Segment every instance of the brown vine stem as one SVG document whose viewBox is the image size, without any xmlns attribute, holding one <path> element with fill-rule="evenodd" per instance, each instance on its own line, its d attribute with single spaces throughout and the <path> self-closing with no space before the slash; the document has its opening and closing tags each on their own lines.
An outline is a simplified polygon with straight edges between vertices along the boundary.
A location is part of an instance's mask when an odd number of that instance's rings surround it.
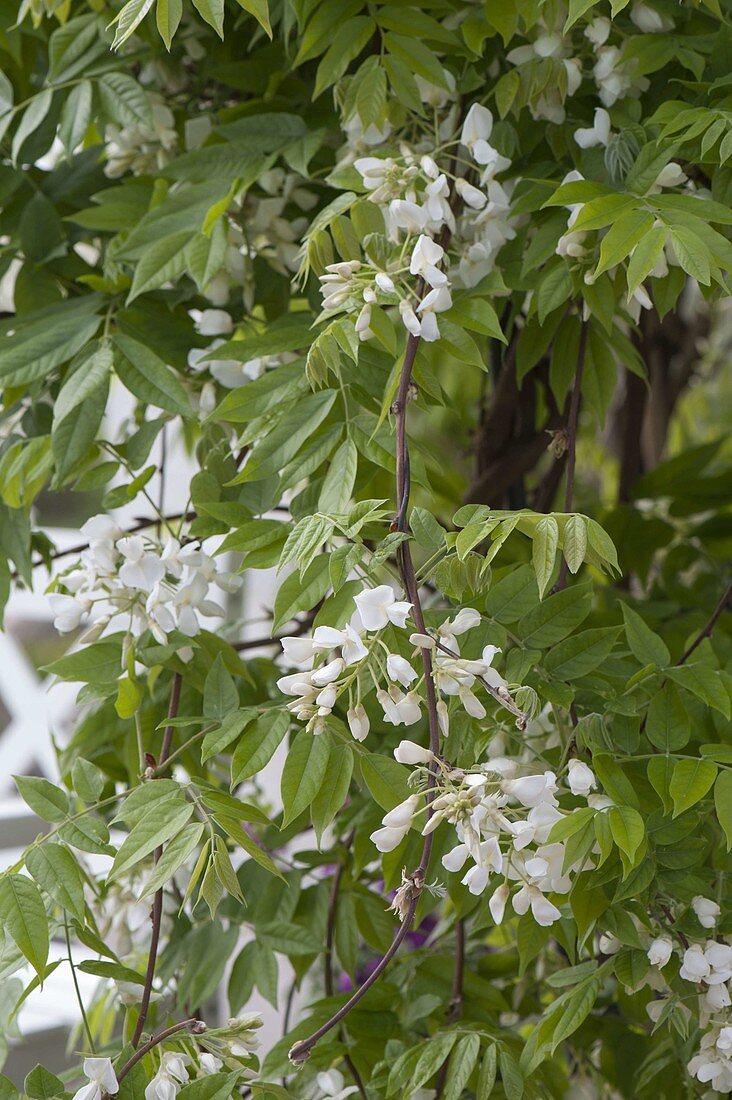
<svg viewBox="0 0 732 1100">
<path fill-rule="evenodd" d="M 680 658 L 676 661 L 676 666 L 683 665 L 702 642 L 706 638 L 710 637 L 718 620 L 732 598 L 732 584 L 729 584 L 723 594 L 709 619 L 704 627 L 689 645 Z"/>
<path fill-rule="evenodd" d="M 163 898 L 162 886 L 154 895 L 151 911 L 151 939 L 145 979 L 138 1018 L 132 1040 L 132 1046 L 138 1047 L 148 1015 L 157 958 L 162 918 Z M 182 683 L 181 673 L 175 673 L 172 681 L 168 715 L 169 722 L 165 729 L 157 768 L 165 763 L 169 755 L 174 731 L 173 720 L 177 717 Z M 158 863 L 162 855 L 162 845 L 154 850 L 154 864 Z"/>
<path fill-rule="evenodd" d="M 192 1018 L 174 1025 L 153 1036 L 131 1056 L 117 1075 L 118 1084 L 122 1082 L 127 1075 L 153 1048 L 174 1035 L 184 1031 L 194 1034 L 202 1034 L 206 1029 L 205 1023 L 197 1018 Z"/>
<path fill-rule="evenodd" d="M 463 919 L 457 919 L 455 927 L 456 938 L 454 967 L 451 994 L 446 1015 L 446 1024 L 455 1024 L 462 1014 L 465 953 L 465 925 Z M 445 1059 L 438 1073 L 436 1081 L 436 1096 L 437 1100 L 442 1096 L 446 1081 L 448 1065 L 448 1059 Z"/>
<path fill-rule="evenodd" d="M 576 463 L 576 446 L 582 379 L 587 346 L 589 324 L 584 319 L 581 324 L 577 361 L 569 408 L 567 426 L 567 462 L 564 512 L 569 514 L 572 510 Z M 558 580 L 555 586 L 555 591 L 560 591 L 566 586 L 568 569 L 566 559 L 563 555 L 561 562 Z"/>
<path fill-rule="evenodd" d="M 339 862 L 333 877 L 329 899 L 328 916 L 326 934 L 326 945 L 324 971 L 324 983 L 326 995 L 331 998 L 335 993 L 333 958 L 335 943 L 337 909 L 341 883 L 345 869 L 345 858 Z M 369 1100 L 358 1069 L 347 1051 L 343 1056 L 343 1060 L 348 1069 L 363 1100 Z M 352 830 L 345 839 L 344 844 L 347 856 L 355 834 Z"/>
<path fill-rule="evenodd" d="M 423 888 L 432 849 L 433 833 L 425 837 L 419 865 L 405 880 L 401 890 L 401 922 L 388 949 L 369 976 L 342 1007 L 333 1014 L 330 1019 L 308 1037 L 294 1044 L 289 1053 L 290 1062 L 299 1066 L 309 1058 L 312 1048 L 356 1006 L 389 965 L 411 928 Z M 397 511 L 392 530 L 406 533 L 411 483 L 406 418 L 412 383 L 412 372 L 421 337 L 409 334 L 396 398 L 392 408 L 396 422 L 396 493 Z M 421 603 L 409 544 L 406 540 L 399 546 L 398 561 L 402 581 L 412 608 L 412 616 L 418 632 L 425 633 Z M 439 752 L 439 726 L 436 695 L 432 673 L 432 658 L 430 649 L 421 649 L 428 714 L 430 750 L 437 756 Z M 430 766 L 427 790 L 428 818 L 431 812 L 430 803 L 436 783 L 436 764 Z M 421 281 L 417 285 L 418 295 L 423 288 Z"/>
</svg>

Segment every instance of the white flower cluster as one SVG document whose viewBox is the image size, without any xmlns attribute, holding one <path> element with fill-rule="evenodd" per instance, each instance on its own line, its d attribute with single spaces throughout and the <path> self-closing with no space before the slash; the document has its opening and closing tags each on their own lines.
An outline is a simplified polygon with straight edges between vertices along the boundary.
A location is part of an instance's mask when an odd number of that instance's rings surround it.
<svg viewBox="0 0 732 1100">
<path fill-rule="evenodd" d="M 397 306 L 401 322 L 410 334 L 431 343 L 440 337 L 437 315 L 452 307 L 451 286 L 473 287 L 492 270 L 498 250 L 516 234 L 510 223 L 510 195 L 494 177 L 511 165 L 490 143 L 494 120 L 489 109 L 473 103 L 464 120 L 459 136 L 444 141 L 439 150 L 433 142 L 413 149 L 403 141 L 393 155 L 356 157 L 353 165 L 361 177 L 370 201 L 382 208 L 388 241 L 393 245 L 391 259 L 381 267 L 355 259 L 329 264 L 320 279 L 325 313 L 357 312 L 355 329 L 361 341 L 373 338 L 372 319 L 374 308 Z M 476 185 L 438 165 L 436 158 L 440 150 L 454 151 L 476 177 Z M 445 92 L 422 81 L 423 94 L 438 107 L 445 107 L 449 98 Z M 449 238 L 451 250 L 459 255 L 457 271 L 450 275 L 445 245 Z M 454 104 L 438 130 L 455 126 Z"/>
<path fill-rule="evenodd" d="M 716 1093 L 727 1094 L 732 1092 L 732 954 L 732 945 L 720 938 L 689 944 L 686 938 L 678 977 L 695 986 L 698 996 L 699 1019 L 703 1027 L 712 1024 L 701 1040 L 699 1049 L 688 1064 L 688 1072 L 703 1084 L 710 1084 Z M 721 915 L 719 903 L 702 896 L 692 898 L 691 906 L 701 926 L 709 930 L 714 929 Z M 662 971 L 674 954 L 674 944 L 668 936 L 660 936 L 651 943 L 647 953 L 650 964 Z M 666 1002 L 662 999 L 649 1003 L 647 1010 L 652 1019 L 657 1020 Z M 663 993 L 668 993 L 668 984 L 661 980 L 648 983 Z"/>
<path fill-rule="evenodd" d="M 214 338 L 208 347 L 190 349 L 188 356 L 188 367 L 198 372 L 208 370 L 215 380 L 228 389 L 236 388 L 258 378 L 268 370 L 292 361 L 297 357 L 292 353 L 256 356 L 244 361 L 228 359 L 204 359 L 213 351 L 225 343 L 225 338 L 233 335 L 236 326 L 230 313 L 220 308 L 209 308 L 204 310 L 191 310 L 190 315 L 194 322 L 196 332 L 201 336 Z M 210 383 L 205 383 L 200 396 L 200 407 L 206 415 L 212 411 L 216 404 L 215 387 Z"/>
<path fill-rule="evenodd" d="M 176 629 L 188 637 L 194 637 L 201 630 L 201 617 L 224 616 L 224 609 L 208 597 L 212 583 L 224 591 L 233 592 L 242 584 L 239 575 L 219 571 L 216 561 L 201 549 L 197 542 L 183 543 L 171 536 L 162 544 L 142 535 L 127 535 L 111 516 L 102 514 L 89 519 L 81 529 L 90 545 L 81 555 L 80 565 L 56 579 L 67 592 L 50 595 L 55 627 L 61 633 L 71 632 L 87 621 L 88 627 L 82 640 L 88 642 L 99 637 L 113 618 L 125 617 L 130 631 L 137 634 L 149 629 L 157 641 L 164 645 L 169 633 Z"/>
<path fill-rule="evenodd" d="M 119 178 L 129 171 L 136 175 L 150 174 L 164 167 L 174 154 L 178 141 L 174 117 L 169 107 L 157 99 L 151 97 L 151 125 L 136 123 L 120 128 L 111 124 L 106 130 L 106 157 L 104 171 L 108 178 Z"/>
<path fill-rule="evenodd" d="M 360 670 L 368 669 L 387 725 L 412 725 L 421 719 L 423 702 L 423 679 L 406 657 L 391 652 L 379 634 L 388 624 L 404 630 L 412 604 L 398 599 L 390 585 L 382 585 L 372 589 L 366 589 L 355 597 L 356 612 L 343 630 L 319 625 L 311 637 L 286 637 L 282 642 L 285 664 L 302 669 L 277 680 L 280 691 L 294 697 L 287 708 L 315 734 L 322 732 L 325 722 L 342 694 L 348 692 L 347 722 L 354 738 L 363 741 L 369 732 L 369 719 L 361 699 Z M 472 660 L 461 657 L 457 637 L 480 624 L 480 614 L 473 609 L 466 608 L 439 626 L 434 636 L 420 633 L 410 634 L 409 641 L 417 649 L 433 649 L 433 679 L 438 699 L 437 709 L 442 735 L 449 735 L 449 709 L 445 698 L 456 697 L 470 716 L 480 719 L 486 716 L 486 708 L 472 689 L 479 683 L 499 693 L 506 691 L 506 681 L 490 666 L 499 649 L 491 645 L 484 647 L 481 658 Z"/>
<path fill-rule="evenodd" d="M 620 100 L 628 96 L 637 97 L 650 86 L 647 78 L 636 74 L 637 63 L 634 59 L 628 60 L 624 59 L 620 47 L 607 44 L 612 28 L 610 20 L 604 17 L 597 17 L 585 28 L 585 35 L 593 47 L 595 55 L 595 63 L 592 71 L 600 100 L 605 107 L 610 107 Z M 648 15 L 657 16 L 646 4 L 638 3 L 633 6 L 631 17 L 638 28 L 643 31 L 647 30 Z"/>
<path fill-rule="evenodd" d="M 280 168 L 272 168 L 257 178 L 257 194 L 249 189 L 243 198 L 234 200 L 227 211 L 225 224 L 226 242 L 222 266 L 213 276 L 204 289 L 205 296 L 213 307 L 226 307 L 233 292 L 237 292 L 247 311 L 251 311 L 255 297 L 254 260 L 262 257 L 276 272 L 289 277 L 297 270 L 300 246 L 299 241 L 307 226 L 306 214 L 318 202 L 317 195 L 304 186 L 303 177 Z"/>
<path fill-rule="evenodd" d="M 496 924 L 502 921 L 509 896 L 515 913 L 522 915 L 530 910 L 538 925 L 549 926 L 562 917 L 559 909 L 547 895 L 568 894 L 579 865 L 565 866 L 565 843 L 547 841 L 554 825 L 573 812 L 559 808 L 557 776 L 551 771 L 520 776 L 517 761 L 498 757 L 467 772 L 451 768 L 425 748 L 404 740 L 393 753 L 398 762 L 421 767 L 438 765 L 437 790 L 421 835 L 430 835 L 444 820 L 453 825 L 459 843 L 443 857 L 443 866 L 450 872 L 460 872 L 468 860 L 472 862 L 462 880 L 472 894 L 483 894 L 493 875 L 501 875 L 504 881 L 492 894 L 488 905 Z M 381 828 L 370 837 L 381 852 L 390 852 L 400 844 L 418 817 L 427 813 L 428 805 L 423 793 L 414 794 L 385 815 Z M 580 760 L 569 761 L 566 793 L 584 797 L 595 809 L 606 805 L 606 800 L 590 793 L 597 784 L 592 770 Z"/>
<path fill-rule="evenodd" d="M 561 63 L 565 73 L 566 85 L 566 96 L 572 97 L 578 90 L 582 80 L 582 67 L 580 58 L 571 57 L 572 47 L 571 38 L 562 36 L 559 32 L 540 24 L 539 33 L 533 41 L 510 51 L 507 55 L 507 60 L 514 65 L 522 65 L 528 62 L 545 59 L 553 59 Z M 556 81 L 553 86 L 549 85 L 536 100 L 530 104 L 531 115 L 536 119 L 541 119 L 562 125 L 566 117 L 564 98 Z"/>
<path fill-rule="evenodd" d="M 560 237 L 555 250 L 557 255 L 588 265 L 594 265 L 597 256 L 596 247 L 588 247 L 586 243 L 589 231 L 574 228 L 585 203 L 578 202 L 568 204 L 569 215 L 566 232 Z M 610 123 L 606 111 L 596 109 L 594 128 L 576 131 L 575 140 L 584 147 L 590 147 L 595 144 L 606 144 Z M 688 182 L 686 175 L 676 162 L 671 161 L 661 169 L 653 184 L 648 189 L 649 194 L 658 193 L 665 187 L 675 187 Z M 680 266 L 674 250 L 671 235 L 669 230 L 663 250 L 648 277 L 661 278 L 668 274 L 669 265 Z M 626 308 L 631 318 L 638 324 L 641 309 L 653 309 L 653 302 L 642 283 L 633 292 Z M 572 170 L 562 179 L 562 185 L 585 180 L 578 170 Z M 587 284 L 594 282 L 591 270 L 587 270 L 584 277 Z M 657 228 L 663 224 L 657 219 L 653 228 Z M 628 255 L 631 259 L 635 249 Z"/>
</svg>

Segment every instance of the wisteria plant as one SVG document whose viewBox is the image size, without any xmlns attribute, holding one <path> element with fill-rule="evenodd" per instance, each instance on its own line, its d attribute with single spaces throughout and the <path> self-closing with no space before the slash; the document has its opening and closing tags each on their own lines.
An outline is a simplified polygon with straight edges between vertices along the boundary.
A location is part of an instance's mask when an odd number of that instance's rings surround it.
<svg viewBox="0 0 732 1100">
<path fill-rule="evenodd" d="M 0 594 L 46 586 L 53 624 L 68 648 L 45 671 L 80 686 L 76 728 L 57 744 L 59 780 L 17 776 L 18 793 L 47 826 L 0 879 L 1 1051 L 16 1040 L 18 1012 L 58 968 L 79 1001 L 67 1066 L 38 1065 L 21 1084 L 0 1076 L 0 1098 L 88 1100 L 329 1100 L 709 1097 L 732 1092 L 732 669 L 729 403 L 723 381 L 732 249 L 732 3 L 724 0 L 245 0 L 32 0 L 7 2 L 0 31 L 1 249 Z M 61 512 L 82 513 L 81 544 L 53 543 L 46 530 Z M 280 1008 L 280 1039 L 258 1041 L 257 996 Z M 282 760 L 278 800 L 260 776 Z M 242 611 L 268 590 L 266 621 Z M 180 491 L 176 513 L 165 507 L 165 484 Z"/>
</svg>

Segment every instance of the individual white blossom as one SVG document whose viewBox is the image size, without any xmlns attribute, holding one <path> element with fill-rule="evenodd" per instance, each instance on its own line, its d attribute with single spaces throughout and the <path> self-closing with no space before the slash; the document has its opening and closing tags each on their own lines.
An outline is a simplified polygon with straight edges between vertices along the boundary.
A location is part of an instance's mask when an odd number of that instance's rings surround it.
<svg viewBox="0 0 732 1100">
<path fill-rule="evenodd" d="M 593 126 L 577 129 L 574 134 L 574 139 L 579 146 L 585 149 L 600 146 L 607 146 L 611 131 L 611 121 L 608 113 L 603 107 L 597 107 L 594 112 Z"/>
<path fill-rule="evenodd" d="M 83 1059 L 83 1072 L 90 1082 L 82 1087 L 74 1094 L 73 1100 L 101 1100 L 105 1093 L 115 1094 L 120 1090 L 113 1065 L 109 1058 L 91 1057 Z"/>
<path fill-rule="evenodd" d="M 405 626 L 407 616 L 411 609 L 411 603 L 397 600 L 393 589 L 388 585 L 381 585 L 371 589 L 366 589 L 355 597 L 356 606 L 364 629 L 370 631 L 380 630 L 390 623 L 400 628 Z"/>
<path fill-rule="evenodd" d="M 594 774 L 590 768 L 585 763 L 573 758 L 569 760 L 567 767 L 567 781 L 572 793 L 579 796 L 586 796 L 598 785 Z"/>
<path fill-rule="evenodd" d="M 402 740 L 394 751 L 394 757 L 399 763 L 412 765 L 419 764 L 428 764 L 433 758 L 433 753 L 428 749 L 422 747 L 413 742 L 406 740 Z"/>
<path fill-rule="evenodd" d="M 187 1067 L 190 1063 L 190 1056 L 176 1052 L 166 1051 L 162 1054 L 160 1068 L 145 1089 L 145 1100 L 174 1100 L 181 1088 L 189 1079 Z"/>
<path fill-rule="evenodd" d="M 721 914 L 720 906 L 712 900 L 699 895 L 692 899 L 691 905 L 702 927 L 709 929 L 714 928 Z"/>
<path fill-rule="evenodd" d="M 332 1069 L 325 1071 L 319 1072 L 315 1078 L 320 1092 L 319 1100 L 342 1100 L 346 1097 L 359 1092 L 357 1085 L 346 1086 L 343 1074 L 338 1069 Z"/>
<path fill-rule="evenodd" d="M 673 945 L 671 939 L 666 936 L 661 936 L 653 940 L 648 949 L 647 956 L 651 965 L 661 968 L 665 967 L 669 961 L 673 952 Z"/>
</svg>

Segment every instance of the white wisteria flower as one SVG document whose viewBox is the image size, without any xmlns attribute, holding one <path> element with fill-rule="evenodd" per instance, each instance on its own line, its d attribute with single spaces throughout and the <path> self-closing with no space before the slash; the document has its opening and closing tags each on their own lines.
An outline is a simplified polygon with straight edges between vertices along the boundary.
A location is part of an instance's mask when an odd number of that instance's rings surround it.
<svg viewBox="0 0 732 1100">
<path fill-rule="evenodd" d="M 691 905 L 702 927 L 709 929 L 714 928 L 721 915 L 721 909 L 718 903 L 697 894 L 692 900 Z"/>
<path fill-rule="evenodd" d="M 673 951 L 673 944 L 670 938 L 666 936 L 662 936 L 653 940 L 648 949 L 647 956 L 651 965 L 661 968 L 665 967 L 672 955 Z"/>
<path fill-rule="evenodd" d="M 394 590 L 388 585 L 381 585 L 371 589 L 366 589 L 354 598 L 359 615 L 364 629 L 368 631 L 375 631 L 383 629 L 390 623 L 400 628 L 404 628 L 407 616 L 412 608 L 411 603 L 398 600 L 395 595 Z"/>
<path fill-rule="evenodd" d="M 113 1065 L 110 1058 L 89 1057 L 84 1059 L 83 1066 L 83 1073 L 89 1079 L 89 1083 L 81 1087 L 74 1095 L 73 1100 L 101 1100 L 105 1093 L 116 1094 L 119 1090 L 119 1086 Z"/>
<path fill-rule="evenodd" d="M 187 1068 L 191 1061 L 189 1056 L 178 1052 L 167 1051 L 162 1054 L 160 1067 L 145 1089 L 145 1100 L 174 1100 L 181 1088 L 189 1079 L 189 1074 Z"/>
<path fill-rule="evenodd" d="M 601 107 L 597 107 L 594 112 L 593 126 L 577 129 L 574 134 L 574 141 L 582 148 L 587 149 L 599 146 L 607 146 L 611 131 L 611 122 L 608 111 Z"/>
</svg>

